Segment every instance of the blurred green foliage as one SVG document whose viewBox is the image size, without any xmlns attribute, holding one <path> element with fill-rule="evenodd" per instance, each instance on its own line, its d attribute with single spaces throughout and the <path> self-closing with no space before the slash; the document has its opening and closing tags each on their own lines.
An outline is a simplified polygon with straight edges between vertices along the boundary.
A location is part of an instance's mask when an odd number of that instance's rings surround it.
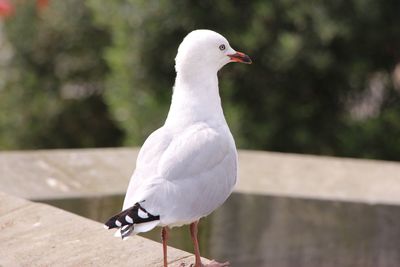
<svg viewBox="0 0 400 267">
<path fill-rule="evenodd" d="M 78 1 L 55 1 L 41 14 L 26 6 L 18 8 L 15 16 L 6 21 L 6 35 L 15 55 L 1 70 L 0 76 L 7 75 L 6 81 L 0 84 L 0 146 L 4 148 L 112 146 L 121 144 L 140 145 L 150 132 L 163 124 L 168 108 L 175 74 L 173 66 L 177 48 L 183 37 L 192 30 L 200 28 L 212 29 L 226 36 L 233 47 L 250 55 L 255 63 L 249 66 L 231 64 L 220 71 L 220 88 L 225 113 L 239 147 L 277 151 L 400 160 L 400 89 L 393 72 L 400 62 L 400 2 L 396 0 L 378 1 L 369 0 L 307 1 L 282 0 L 220 1 L 117 0 L 105 2 L 94 0 Z M 64 93 L 69 84 L 88 85 L 98 88 L 95 93 L 67 100 Z"/>
<path fill-rule="evenodd" d="M 41 11 L 37 9 L 34 1 L 18 1 L 16 7 L 16 13 L 3 24 L 2 49 L 5 56 L 1 57 L 0 70 L 2 81 L 0 85 L 0 148 L 7 149 L 47 148 L 72 147 L 115 146 L 122 143 L 123 131 L 119 129 L 111 118 L 108 109 L 101 94 L 104 87 L 104 77 L 109 69 L 107 64 L 101 56 L 104 48 L 110 44 L 110 34 L 93 23 L 92 14 L 82 1 L 76 0 L 51 2 L 51 7 Z M 79 92 L 84 97 L 78 97 Z"/>
</svg>

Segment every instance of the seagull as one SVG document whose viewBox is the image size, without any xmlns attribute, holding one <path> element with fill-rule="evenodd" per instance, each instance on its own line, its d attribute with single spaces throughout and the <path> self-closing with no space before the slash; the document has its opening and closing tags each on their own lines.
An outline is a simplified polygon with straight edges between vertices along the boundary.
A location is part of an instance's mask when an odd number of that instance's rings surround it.
<svg viewBox="0 0 400 267">
<path fill-rule="evenodd" d="M 219 93 L 217 72 L 229 62 L 253 63 L 248 56 L 231 48 L 226 38 L 212 30 L 194 30 L 185 37 L 179 46 L 175 62 L 176 76 L 169 113 L 163 126 L 152 133 L 145 142 L 139 152 L 134 173 L 131 178 L 124 201 L 122 211 L 109 219 L 105 224 L 106 229 L 118 228 L 116 235 L 125 239 L 130 235 L 149 231 L 158 226 L 162 227 L 163 259 L 164 267 L 167 267 L 167 242 L 170 228 L 190 224 L 190 233 L 194 245 L 195 259 L 194 267 L 220 267 L 229 266 L 229 262 L 221 263 L 212 260 L 208 265 L 202 265 L 197 237 L 199 220 L 208 215 L 224 203 L 231 193 L 237 179 L 237 152 L 234 140 L 224 116 Z"/>
</svg>

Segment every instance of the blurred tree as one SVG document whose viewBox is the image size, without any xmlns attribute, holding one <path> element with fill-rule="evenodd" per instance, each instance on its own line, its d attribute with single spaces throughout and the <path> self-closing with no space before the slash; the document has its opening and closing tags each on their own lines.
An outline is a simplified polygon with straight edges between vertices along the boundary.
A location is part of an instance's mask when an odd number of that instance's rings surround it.
<svg viewBox="0 0 400 267">
<path fill-rule="evenodd" d="M 399 61 L 400 33 L 400 2 L 395 0 L 383 1 L 364 0 L 314 1 L 275 0 L 235 1 L 193 1 L 118 0 L 105 4 L 95 0 L 88 0 L 96 15 L 96 20 L 100 25 L 109 27 L 113 40 L 112 46 L 107 50 L 106 59 L 111 68 L 106 95 L 116 119 L 127 132 L 126 144 L 140 144 L 151 131 L 162 124 L 169 104 L 174 75 L 173 67 L 176 50 L 181 40 L 189 31 L 199 28 L 208 28 L 220 32 L 230 40 L 232 46 L 249 54 L 255 60 L 252 66 L 230 66 L 222 70 L 220 85 L 224 108 L 229 122 L 240 147 L 278 151 L 389 159 L 400 160 L 399 129 L 399 91 L 395 90 L 389 81 L 391 72 Z M 376 94 L 370 78 L 378 73 L 380 78 L 374 82 L 382 85 Z M 373 112 L 359 109 L 367 103 L 374 103 Z"/>
<path fill-rule="evenodd" d="M 3 24 L 0 51 L 0 74 L 2 78 L 0 85 L 0 147 L 4 149 L 113 146 L 120 145 L 124 134 L 109 116 L 108 108 L 103 100 L 104 77 L 108 70 L 107 65 L 101 56 L 103 49 L 110 43 L 109 34 L 104 30 L 93 24 L 91 12 L 81 0 L 72 0 L 68 1 L 36 1 L 15 1 L 15 14 Z"/>
<path fill-rule="evenodd" d="M 149 133 L 162 124 L 169 105 L 175 73 L 173 67 L 177 48 L 183 37 L 193 29 L 206 28 L 218 31 L 229 39 L 233 47 L 249 54 L 255 62 L 250 66 L 232 65 L 221 70 L 220 89 L 226 116 L 240 148 L 399 160 L 400 156 L 400 94 L 400 27 L 400 2 L 396 0 L 378 1 L 369 0 L 331 1 L 258 0 L 250 1 L 119 0 L 104 2 L 93 0 L 47 1 L 34 1 L 18 0 L 0 32 L 0 94 L 0 147 L 5 148 L 113 146 L 121 144 L 123 133 L 120 128 L 126 133 L 125 144 L 139 145 Z"/>
</svg>

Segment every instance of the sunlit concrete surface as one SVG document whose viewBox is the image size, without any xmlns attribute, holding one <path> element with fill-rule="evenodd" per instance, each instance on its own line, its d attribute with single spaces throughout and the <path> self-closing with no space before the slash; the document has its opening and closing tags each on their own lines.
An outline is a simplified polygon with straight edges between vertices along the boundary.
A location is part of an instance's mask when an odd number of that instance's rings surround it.
<svg viewBox="0 0 400 267">
<path fill-rule="evenodd" d="M 130 175 L 133 169 L 137 155 L 137 149 L 115 149 L 46 150 L 36 151 L 0 152 L 0 191 L 28 199 L 37 199 L 61 198 L 87 195 L 96 195 L 119 194 L 126 189 Z"/>
<path fill-rule="evenodd" d="M 369 160 L 294 154 L 248 151 L 239 151 L 239 173 L 240 179 L 236 190 L 243 193 L 255 193 L 291 197 L 358 202 L 374 204 L 400 204 L 400 163 L 387 161 Z"/>
<path fill-rule="evenodd" d="M 162 247 L 159 243 L 137 236 L 124 240 L 113 237 L 112 231 L 106 231 L 101 224 L 48 205 L 35 203 L 11 196 L 0 192 L 0 266 L 4 267 L 15 266 L 128 266 L 162 266 Z M 179 266 L 182 262 L 188 266 L 195 261 L 191 254 L 170 247 L 168 253 L 170 266 Z"/>
<path fill-rule="evenodd" d="M 239 182 L 236 188 L 236 192 L 247 193 L 254 193 L 281 196 L 385 204 L 400 204 L 400 164 L 395 162 L 326 157 L 305 155 L 250 151 L 241 150 L 239 154 Z M 138 149 L 132 148 L 113 148 L 106 149 L 53 150 L 10 152 L 0 152 L 0 190 L 14 195 L 33 200 L 63 198 L 96 195 L 117 195 L 124 194 L 130 177 L 135 165 Z"/>
</svg>

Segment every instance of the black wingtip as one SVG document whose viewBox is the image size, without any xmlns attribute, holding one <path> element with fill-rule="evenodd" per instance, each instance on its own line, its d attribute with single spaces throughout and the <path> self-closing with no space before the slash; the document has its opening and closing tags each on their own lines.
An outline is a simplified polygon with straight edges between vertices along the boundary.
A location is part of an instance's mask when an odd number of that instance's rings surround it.
<svg viewBox="0 0 400 267">
<path fill-rule="evenodd" d="M 118 214 L 114 216 L 109 219 L 104 225 L 105 228 L 108 229 L 118 228 L 122 225 L 119 226 L 115 223 L 119 221 L 118 220 L 119 214 Z"/>
<path fill-rule="evenodd" d="M 137 224 L 148 222 L 156 220 L 159 220 L 160 216 L 155 216 L 149 213 L 137 202 L 135 205 L 115 215 L 108 220 L 104 225 L 105 229 L 110 229 L 119 228 L 121 235 L 122 239 L 126 239 L 134 230 L 134 225 Z"/>
</svg>

